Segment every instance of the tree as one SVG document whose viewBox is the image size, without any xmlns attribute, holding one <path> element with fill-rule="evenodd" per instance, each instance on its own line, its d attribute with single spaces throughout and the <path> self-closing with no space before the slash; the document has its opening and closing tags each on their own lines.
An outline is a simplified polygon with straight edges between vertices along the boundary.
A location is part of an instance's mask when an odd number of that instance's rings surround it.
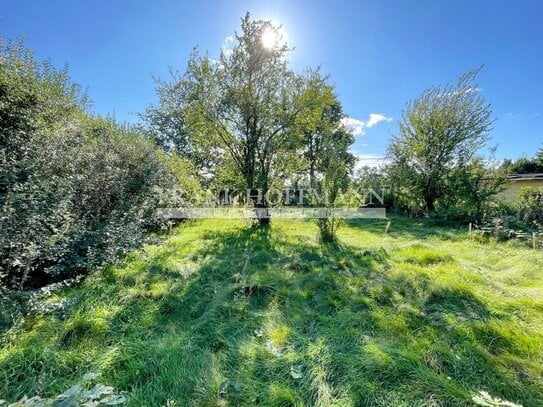
<svg viewBox="0 0 543 407">
<path fill-rule="evenodd" d="M 290 50 L 282 38 L 280 28 L 267 21 L 252 21 L 248 13 L 242 20 L 241 33 L 236 34 L 233 48 L 227 51 L 223 50 L 217 61 L 196 51 L 191 56 L 186 72 L 167 88 L 172 92 L 176 92 L 175 100 L 186 131 L 182 133 L 190 138 L 182 142 L 198 151 L 210 152 L 211 166 L 220 167 L 221 163 L 214 158 L 227 155 L 229 163 L 233 164 L 243 179 L 245 188 L 250 191 L 254 207 L 267 208 L 269 204 L 265 197 L 273 180 L 278 178 L 286 156 L 300 147 L 302 139 L 298 124 L 304 120 L 322 120 L 318 112 L 335 101 L 330 92 L 322 91 L 327 88 L 326 80 L 314 71 L 307 71 L 305 75 L 298 75 L 287 67 L 287 57 Z M 269 218 L 259 217 L 260 224 L 268 224 Z"/>
<path fill-rule="evenodd" d="M 167 151 L 174 151 L 184 156 L 192 157 L 195 152 L 189 137 L 181 109 L 182 100 L 180 100 L 180 95 L 170 83 L 163 81 L 158 78 L 154 78 L 157 84 L 156 91 L 159 101 L 157 105 L 151 105 L 139 116 L 145 124 L 144 129 L 148 137 L 152 139 L 161 147 Z M 171 71 L 171 75 L 175 78 L 177 73 Z"/>
<path fill-rule="evenodd" d="M 456 85 L 435 86 L 425 91 L 419 98 L 408 103 L 399 124 L 400 134 L 393 138 L 388 150 L 390 160 L 389 173 L 402 200 L 411 207 L 423 208 L 428 211 L 433 211 L 440 202 L 454 192 L 447 181 L 452 171 L 467 166 L 487 141 L 492 122 L 490 105 L 486 103 L 474 81 L 481 68 L 470 71 L 462 76 Z"/>
<path fill-rule="evenodd" d="M 365 200 L 369 200 L 369 198 L 373 192 L 379 194 L 383 199 L 382 205 L 388 207 L 392 206 L 391 197 L 389 191 L 390 182 L 385 171 L 381 168 L 365 166 L 360 168 L 353 174 L 352 181 L 353 186 L 358 192 L 363 194 Z M 373 198 L 371 202 L 364 201 L 363 204 L 374 205 Z"/>
<path fill-rule="evenodd" d="M 355 162 L 355 157 L 349 151 L 355 137 L 342 126 L 341 120 L 344 116 L 342 108 L 331 86 L 322 86 L 323 81 L 319 75 L 313 75 L 312 80 L 316 86 L 309 86 L 304 97 L 313 100 L 326 100 L 332 103 L 322 103 L 319 109 L 312 109 L 313 117 L 305 115 L 298 120 L 298 125 L 303 136 L 302 141 L 303 160 L 299 160 L 303 167 L 303 172 L 307 174 L 309 187 L 314 190 L 319 190 L 321 198 L 326 196 L 329 204 L 333 206 L 341 192 L 345 190 L 350 181 L 349 177 Z M 330 216 L 317 219 L 321 242 L 333 242 L 336 238 L 336 232 L 342 220 Z"/>
<path fill-rule="evenodd" d="M 345 144 L 348 148 L 354 141 L 352 135 L 341 128 L 340 121 L 344 116 L 341 105 L 334 95 L 332 87 L 328 87 L 324 90 L 332 94 L 329 100 L 335 100 L 331 104 L 324 106 L 322 110 L 314 113 L 321 116 L 311 120 L 303 119 L 306 123 L 302 124 L 302 128 L 303 138 L 302 143 L 304 147 L 303 157 L 307 164 L 308 180 L 310 188 L 316 188 L 317 184 L 318 176 L 324 174 L 326 167 L 326 162 L 332 159 L 325 154 L 335 145 Z M 345 150 L 336 152 L 347 161 L 345 163 L 347 167 L 354 162 L 354 157 Z M 333 141 L 339 144 L 326 145 Z M 342 139 L 346 139 L 344 143 L 340 143 Z M 315 97 L 315 95 L 308 95 L 308 97 Z M 331 139 L 331 136 L 336 138 Z"/>
<path fill-rule="evenodd" d="M 353 141 L 353 136 L 339 125 L 334 131 L 324 131 L 320 133 L 318 138 L 320 147 L 318 164 L 316 167 L 320 174 L 319 181 L 314 180 L 313 183 L 318 183 L 321 191 L 321 195 L 326 195 L 331 206 L 334 206 L 340 193 L 345 190 L 350 181 L 349 176 L 354 164 L 354 156 L 348 151 Z M 327 216 L 318 219 L 317 224 L 320 234 L 321 241 L 327 243 L 336 241 L 336 233 L 340 225 L 342 220 L 333 216 Z"/>
<path fill-rule="evenodd" d="M 523 222 L 533 228 L 541 229 L 543 226 L 543 192 L 539 189 L 535 187 L 525 187 L 520 190 L 518 198 L 515 204 L 517 208 L 517 217 Z"/>
</svg>

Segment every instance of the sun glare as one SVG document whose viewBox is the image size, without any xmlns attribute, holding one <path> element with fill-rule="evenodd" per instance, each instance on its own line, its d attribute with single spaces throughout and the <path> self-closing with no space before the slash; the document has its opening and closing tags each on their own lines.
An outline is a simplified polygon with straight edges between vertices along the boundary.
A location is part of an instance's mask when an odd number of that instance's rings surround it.
<svg viewBox="0 0 543 407">
<path fill-rule="evenodd" d="M 283 25 L 274 20 L 270 20 L 270 25 L 265 28 L 261 35 L 260 39 L 261 43 L 264 48 L 269 50 L 278 49 L 288 44 L 289 40 L 288 35 Z"/>
<path fill-rule="evenodd" d="M 274 30 L 270 28 L 265 31 L 262 35 L 261 40 L 263 46 L 267 49 L 271 49 L 275 48 L 278 44 L 279 40 L 279 34 Z"/>
</svg>

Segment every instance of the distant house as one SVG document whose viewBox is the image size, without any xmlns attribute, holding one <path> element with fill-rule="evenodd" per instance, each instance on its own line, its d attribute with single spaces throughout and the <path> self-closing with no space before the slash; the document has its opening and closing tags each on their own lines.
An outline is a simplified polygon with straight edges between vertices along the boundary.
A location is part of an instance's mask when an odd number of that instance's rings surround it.
<svg viewBox="0 0 543 407">
<path fill-rule="evenodd" d="M 532 187 L 539 188 L 543 189 L 543 173 L 533 173 L 531 174 L 515 174 L 509 177 L 510 182 L 505 191 L 501 192 L 498 196 L 502 198 L 507 201 L 513 201 L 518 195 L 521 188 L 526 187 Z"/>
</svg>

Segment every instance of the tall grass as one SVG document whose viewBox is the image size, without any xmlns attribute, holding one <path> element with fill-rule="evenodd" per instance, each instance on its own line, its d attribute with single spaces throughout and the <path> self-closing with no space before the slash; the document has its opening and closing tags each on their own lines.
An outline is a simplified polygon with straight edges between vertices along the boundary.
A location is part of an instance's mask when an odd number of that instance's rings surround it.
<svg viewBox="0 0 543 407">
<path fill-rule="evenodd" d="M 179 226 L 162 244 L 149 245 L 102 273 L 89 276 L 78 288 L 65 289 L 52 295 L 46 302 L 65 304 L 48 313 L 32 315 L 5 334 L 0 351 L 0 398 L 15 400 L 25 394 L 57 395 L 88 371 L 103 371 L 101 381 L 128 392 L 130 406 L 194 405 L 339 406 L 470 406 L 472 396 L 479 390 L 528 406 L 543 406 L 543 254 L 533 249 L 469 241 L 465 233 L 453 229 L 429 227 L 413 221 L 394 219 L 385 235 L 386 221 L 351 222 L 339 231 L 339 244 L 319 245 L 316 226 L 309 222 L 274 222 L 270 229 L 251 229 L 236 221 L 200 221 Z"/>
</svg>

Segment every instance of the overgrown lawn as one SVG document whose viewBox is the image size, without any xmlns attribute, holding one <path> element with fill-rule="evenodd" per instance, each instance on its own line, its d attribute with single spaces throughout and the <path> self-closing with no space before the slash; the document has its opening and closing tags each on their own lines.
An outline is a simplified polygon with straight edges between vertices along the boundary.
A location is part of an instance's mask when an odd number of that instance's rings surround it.
<svg viewBox="0 0 543 407">
<path fill-rule="evenodd" d="M 56 311 L 30 317 L 6 333 L 0 347 L 0 397 L 12 402 L 26 394 L 52 395 L 60 393 L 89 372 L 102 371 L 100 381 L 128 393 L 130 406 L 246 406 L 444 406 L 471 405 L 471 398 L 479 389 L 526 406 L 543 406 L 543 252 L 503 243 L 470 242 L 464 230 L 430 227 L 414 220 L 395 219 L 385 236 L 386 221 L 356 221 L 340 229 L 338 245 L 319 245 L 314 222 L 275 221 L 270 229 L 248 228 L 243 222 L 207 220 L 181 225 L 161 244 L 151 245 L 128 256 L 122 263 L 87 278 L 79 287 L 61 290 L 47 299 L 47 303 L 63 303 Z"/>
</svg>

